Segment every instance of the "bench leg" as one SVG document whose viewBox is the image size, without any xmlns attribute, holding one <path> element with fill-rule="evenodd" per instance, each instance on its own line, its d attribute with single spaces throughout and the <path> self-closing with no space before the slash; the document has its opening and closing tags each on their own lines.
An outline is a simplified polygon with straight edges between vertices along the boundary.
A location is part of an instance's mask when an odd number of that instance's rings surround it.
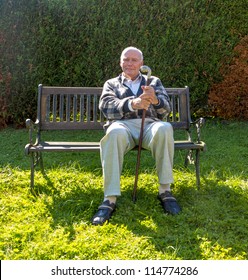
<svg viewBox="0 0 248 280">
<path fill-rule="evenodd" d="M 31 153 L 30 158 L 31 158 L 31 162 L 30 171 L 31 169 L 30 178 L 30 185 L 31 191 L 33 194 L 34 190 L 34 178 L 35 168 L 38 164 L 39 165 L 43 174 L 44 174 L 44 167 L 42 154 L 39 152 L 34 152 L 36 153 Z"/>
<path fill-rule="evenodd" d="M 189 164 L 194 164 L 195 166 L 196 179 L 196 183 L 198 190 L 200 187 L 200 150 L 198 149 L 196 150 L 195 151 L 195 158 L 194 160 L 193 154 L 193 150 L 189 150 L 185 157 L 185 167 L 188 167 Z"/>
<path fill-rule="evenodd" d="M 198 190 L 200 187 L 200 150 L 196 150 L 196 157 L 195 162 L 196 178 L 196 183 Z"/>
<path fill-rule="evenodd" d="M 45 173 L 44 168 L 43 160 L 42 153 L 38 153 L 37 158 L 38 156 L 38 161 L 40 165 L 41 170 L 43 174 Z"/>
<path fill-rule="evenodd" d="M 35 165 L 34 160 L 34 155 L 35 154 L 31 153 L 30 158 L 30 163 L 31 161 L 30 168 L 30 188 L 32 193 L 33 193 L 34 187 L 34 169 Z"/>
<path fill-rule="evenodd" d="M 184 165 L 186 169 L 187 168 L 189 164 L 194 164 L 195 162 L 193 156 L 193 152 L 194 151 L 190 150 L 186 153 Z"/>
</svg>

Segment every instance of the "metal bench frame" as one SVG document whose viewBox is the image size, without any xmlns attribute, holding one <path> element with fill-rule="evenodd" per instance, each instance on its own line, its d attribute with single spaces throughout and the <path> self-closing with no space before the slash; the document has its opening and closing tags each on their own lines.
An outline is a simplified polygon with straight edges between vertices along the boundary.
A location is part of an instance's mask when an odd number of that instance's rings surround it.
<svg viewBox="0 0 248 280">
<path fill-rule="evenodd" d="M 25 147 L 25 154 L 30 156 L 31 162 L 31 171 L 30 186 L 32 191 L 34 187 L 34 178 L 35 168 L 38 164 L 44 174 L 44 167 L 42 155 L 43 152 L 77 152 L 100 151 L 100 142 L 63 142 L 47 141 L 42 138 L 42 131 L 57 130 L 102 130 L 105 122 L 105 118 L 98 108 L 99 98 L 103 89 L 99 87 L 61 87 L 43 86 L 41 83 L 38 87 L 38 97 L 37 118 L 35 122 L 29 119 L 26 120 L 26 126 L 29 131 L 29 142 Z M 187 150 L 185 158 L 185 166 L 191 164 L 195 164 L 196 180 L 196 186 L 200 187 L 200 152 L 206 150 L 206 144 L 201 139 L 200 129 L 204 123 L 204 119 L 200 118 L 193 122 L 191 121 L 190 110 L 190 95 L 188 86 L 183 88 L 165 88 L 170 97 L 172 105 L 172 112 L 166 121 L 170 122 L 175 130 L 182 130 L 186 131 L 186 140 L 175 140 L 175 150 Z M 196 142 L 192 138 L 192 127 L 196 132 Z M 35 136 L 35 142 L 32 140 Z"/>
</svg>

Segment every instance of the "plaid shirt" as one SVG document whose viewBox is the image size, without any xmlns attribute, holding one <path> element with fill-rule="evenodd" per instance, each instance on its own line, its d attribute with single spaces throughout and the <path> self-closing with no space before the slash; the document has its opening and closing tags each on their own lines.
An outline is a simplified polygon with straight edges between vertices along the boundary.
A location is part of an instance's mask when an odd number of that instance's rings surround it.
<svg viewBox="0 0 248 280">
<path fill-rule="evenodd" d="M 119 74 L 119 76 L 111 79 L 105 82 L 102 93 L 100 98 L 99 109 L 103 112 L 104 116 L 108 119 L 107 126 L 111 123 L 116 120 L 140 118 L 142 117 L 142 110 L 136 110 L 132 111 L 130 110 L 129 101 L 137 97 L 142 94 L 143 90 L 142 91 L 141 86 L 146 84 L 146 76 L 141 75 L 141 81 L 139 89 L 136 96 L 134 95 L 130 88 L 124 84 L 123 76 Z M 169 114 L 171 110 L 171 106 L 170 101 L 165 89 L 162 84 L 159 78 L 152 76 L 150 79 L 150 84 L 154 89 L 157 97 L 159 101 L 158 105 L 151 105 L 146 112 L 146 117 L 151 118 L 155 120 L 162 120 Z"/>
</svg>

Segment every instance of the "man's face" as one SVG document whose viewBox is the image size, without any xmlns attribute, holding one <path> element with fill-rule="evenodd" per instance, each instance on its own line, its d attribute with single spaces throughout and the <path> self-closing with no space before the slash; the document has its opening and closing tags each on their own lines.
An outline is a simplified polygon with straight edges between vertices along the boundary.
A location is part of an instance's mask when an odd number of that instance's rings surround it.
<svg viewBox="0 0 248 280">
<path fill-rule="evenodd" d="M 120 65 L 125 76 L 130 79 L 133 80 L 138 76 L 140 67 L 143 65 L 143 61 L 139 52 L 134 50 L 130 50 L 128 51 L 122 55 L 120 62 Z"/>
</svg>

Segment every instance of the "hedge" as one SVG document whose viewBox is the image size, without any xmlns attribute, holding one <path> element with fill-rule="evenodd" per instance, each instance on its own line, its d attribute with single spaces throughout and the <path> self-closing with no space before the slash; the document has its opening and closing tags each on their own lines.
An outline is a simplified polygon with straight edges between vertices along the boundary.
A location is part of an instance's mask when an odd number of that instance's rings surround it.
<svg viewBox="0 0 248 280">
<path fill-rule="evenodd" d="M 27 117 L 36 118 L 36 106 L 37 84 L 42 83 L 47 85 L 76 86 L 102 86 L 105 80 L 120 73 L 119 58 L 122 48 L 132 45 L 142 49 L 145 59 L 145 63 L 151 67 L 153 75 L 159 76 L 166 87 L 175 87 L 189 85 L 191 92 L 191 106 L 193 112 L 206 105 L 208 92 L 214 82 L 221 80 L 220 69 L 224 64 L 228 64 L 232 57 L 232 50 L 242 36 L 247 33 L 247 1 L 215 0 L 182 1 L 178 0 L 156 0 L 152 1 L 144 0 L 129 1 L 123 0 L 22 0 L 16 1 L 0 0 L 0 7 L 0 118 L 0 126 L 11 124 L 22 126 Z"/>
</svg>

